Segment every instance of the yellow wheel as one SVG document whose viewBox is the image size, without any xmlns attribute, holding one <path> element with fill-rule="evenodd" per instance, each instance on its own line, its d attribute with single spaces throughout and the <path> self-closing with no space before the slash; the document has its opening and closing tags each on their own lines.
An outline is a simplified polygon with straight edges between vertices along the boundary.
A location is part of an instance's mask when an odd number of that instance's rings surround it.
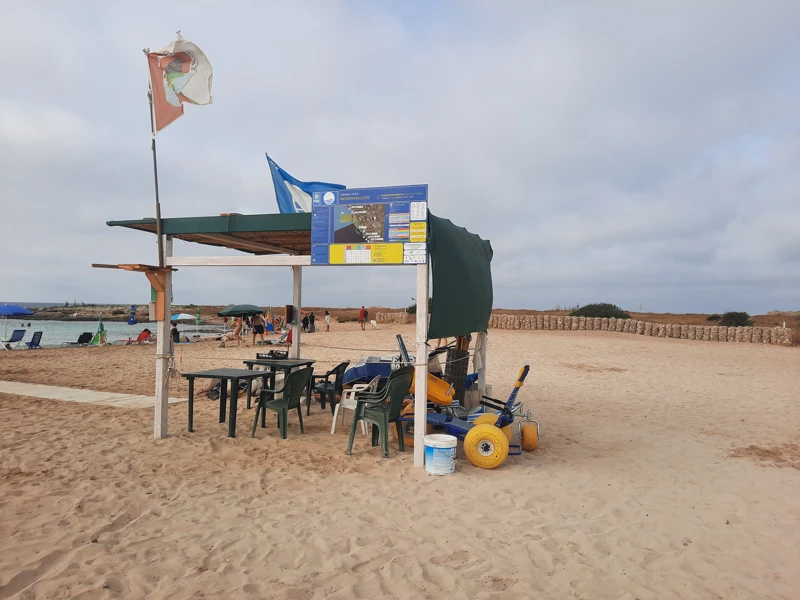
<svg viewBox="0 0 800 600">
<path fill-rule="evenodd" d="M 521 428 L 521 445 L 523 450 L 528 451 L 532 451 L 538 448 L 538 430 L 535 424 L 524 424 Z"/>
<path fill-rule="evenodd" d="M 405 446 L 414 447 L 414 429 L 413 422 L 407 422 L 403 421 L 401 424 L 401 429 Z M 406 417 L 413 417 L 414 413 L 414 404 L 410 403 L 401 411 L 401 416 Z M 432 428 L 430 424 L 426 424 L 426 435 L 432 433 Z M 393 427 L 391 431 L 395 431 Z"/>
<path fill-rule="evenodd" d="M 509 448 L 509 443 L 504 433 L 494 425 L 486 424 L 478 424 L 468 431 L 464 441 L 464 449 L 467 459 L 474 465 L 480 468 L 492 469 L 502 464 L 508 456 Z"/>
<path fill-rule="evenodd" d="M 476 425 L 485 424 L 495 425 L 498 418 L 497 414 L 488 413 L 479 416 L 472 422 Z M 512 433 L 511 426 L 509 425 L 502 428 L 501 429 L 506 436 L 509 442 L 511 441 L 512 437 Z"/>
<path fill-rule="evenodd" d="M 404 445 L 410 447 L 414 447 L 414 426 L 412 422 L 401 422 L 401 428 L 403 436 L 404 441 Z M 429 423 L 426 426 L 426 435 L 432 433 L 432 429 Z"/>
</svg>

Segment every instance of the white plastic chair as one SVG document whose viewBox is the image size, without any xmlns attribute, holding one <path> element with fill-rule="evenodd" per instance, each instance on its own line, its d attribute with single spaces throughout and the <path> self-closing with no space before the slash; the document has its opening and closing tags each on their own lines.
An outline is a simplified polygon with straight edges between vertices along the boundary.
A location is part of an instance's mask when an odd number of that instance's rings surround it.
<svg viewBox="0 0 800 600">
<path fill-rule="evenodd" d="M 381 377 L 377 376 L 367 384 L 355 384 L 352 388 L 343 390 L 340 401 L 335 408 L 332 421 L 331 434 L 334 434 L 337 420 L 340 409 L 347 409 L 354 411 L 357 405 L 357 396 L 359 392 L 365 391 L 376 392 Z M 360 423 L 363 436 L 367 434 L 366 427 L 366 423 L 362 420 Z M 342 425 L 345 425 L 345 415 L 342 411 Z"/>
</svg>

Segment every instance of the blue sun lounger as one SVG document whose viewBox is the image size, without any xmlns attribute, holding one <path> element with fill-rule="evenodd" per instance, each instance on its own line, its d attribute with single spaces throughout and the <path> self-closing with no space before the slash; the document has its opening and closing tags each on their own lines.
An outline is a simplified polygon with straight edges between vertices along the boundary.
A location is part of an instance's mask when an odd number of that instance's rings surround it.
<svg viewBox="0 0 800 600">
<path fill-rule="evenodd" d="M 25 330 L 21 329 L 22 330 L 14 330 L 11 337 L 6 340 L 0 340 L 0 345 L 3 349 L 7 350 L 11 350 L 17 347 L 20 341 L 24 338 Z"/>
<path fill-rule="evenodd" d="M 30 342 L 26 342 L 25 345 L 30 349 L 41 349 L 40 343 L 43 333 L 44 332 L 38 331 L 34 333 Z"/>
</svg>

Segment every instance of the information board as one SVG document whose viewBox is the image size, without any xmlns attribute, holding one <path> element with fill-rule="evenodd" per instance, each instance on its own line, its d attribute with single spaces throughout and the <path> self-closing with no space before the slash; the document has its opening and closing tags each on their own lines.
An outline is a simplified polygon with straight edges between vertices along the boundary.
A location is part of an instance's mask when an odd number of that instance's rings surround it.
<svg viewBox="0 0 800 600">
<path fill-rule="evenodd" d="M 351 189 L 322 192 L 314 192 L 312 197 L 311 260 L 312 265 L 396 265 L 423 264 L 427 262 L 427 184 L 395 187 Z"/>
</svg>

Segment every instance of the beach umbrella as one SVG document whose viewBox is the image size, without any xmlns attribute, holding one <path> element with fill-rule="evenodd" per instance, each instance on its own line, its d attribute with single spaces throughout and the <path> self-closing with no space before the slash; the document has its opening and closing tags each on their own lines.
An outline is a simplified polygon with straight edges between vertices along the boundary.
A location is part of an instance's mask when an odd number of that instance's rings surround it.
<svg viewBox="0 0 800 600">
<path fill-rule="evenodd" d="M 254 305 L 243 304 L 241 305 L 237 305 L 231 306 L 219 312 L 217 316 L 238 317 L 248 317 L 264 313 L 264 309 L 261 308 Z"/>
<path fill-rule="evenodd" d="M 171 321 L 191 321 L 195 320 L 195 316 L 187 313 L 182 313 L 171 316 Z"/>
<path fill-rule="evenodd" d="M 105 328 L 103 322 L 102 315 L 102 311 L 99 315 L 99 319 L 97 332 L 93 338 L 91 342 L 92 345 L 99 345 L 105 342 Z"/>
<path fill-rule="evenodd" d="M 19 305 L 8 304 L 0 305 L 0 314 L 5 320 L 5 332 L 4 339 L 8 339 L 7 328 L 8 317 L 27 316 L 34 314 L 31 311 Z"/>
<path fill-rule="evenodd" d="M 132 335 L 132 326 L 138 323 L 137 322 L 135 314 L 136 310 L 136 305 L 131 305 L 129 318 L 127 322 L 129 326 L 129 342 L 131 341 Z"/>
</svg>

